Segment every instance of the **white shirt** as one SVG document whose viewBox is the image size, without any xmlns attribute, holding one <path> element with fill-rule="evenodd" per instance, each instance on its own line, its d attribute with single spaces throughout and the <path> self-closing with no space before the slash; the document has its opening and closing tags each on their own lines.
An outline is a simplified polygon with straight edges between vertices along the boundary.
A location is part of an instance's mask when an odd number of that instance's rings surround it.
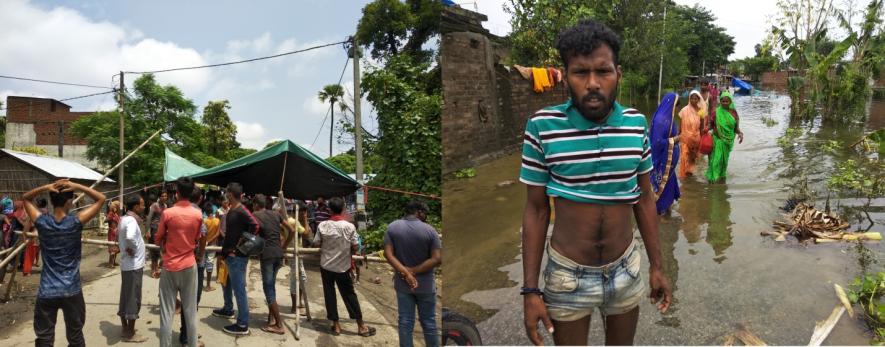
<svg viewBox="0 0 885 347">
<path fill-rule="evenodd" d="M 140 226 L 137 219 L 130 214 L 126 214 L 121 218 L 118 233 L 118 240 L 120 251 L 120 265 L 121 271 L 128 271 L 137 270 L 143 268 L 145 264 L 145 247 Z M 125 249 L 132 248 L 134 252 L 131 257 Z"/>
<path fill-rule="evenodd" d="M 349 222 L 328 220 L 318 224 L 318 231 L 315 235 L 313 242 L 315 244 L 320 243 L 321 257 L 320 262 L 321 268 L 332 272 L 341 273 L 348 271 L 351 265 L 351 245 L 357 245 L 355 226 Z"/>
</svg>

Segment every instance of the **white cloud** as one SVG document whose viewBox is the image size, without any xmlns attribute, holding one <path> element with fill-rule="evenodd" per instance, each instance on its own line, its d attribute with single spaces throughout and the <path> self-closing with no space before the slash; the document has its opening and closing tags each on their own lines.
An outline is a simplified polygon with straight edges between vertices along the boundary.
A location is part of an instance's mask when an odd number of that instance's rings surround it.
<svg viewBox="0 0 885 347">
<path fill-rule="evenodd" d="M 270 140 L 266 136 L 266 131 L 264 127 L 261 123 L 254 123 L 238 121 L 234 121 L 237 128 L 237 141 L 241 143 L 243 147 L 258 149 L 262 149 Z"/>
<path fill-rule="evenodd" d="M 312 95 L 305 99 L 302 105 L 305 116 L 316 119 L 322 119 L 328 112 L 329 108 L 329 104 L 321 102 L 316 95 Z"/>
<path fill-rule="evenodd" d="M 0 20 L 4 29 L 0 31 L 0 70 L 18 76 L 112 87 L 111 76 L 122 70 L 137 71 L 206 64 L 206 59 L 194 49 L 146 37 L 139 29 L 104 21 L 100 22 L 89 19 L 73 9 L 58 7 L 46 10 L 24 0 L 0 1 Z M 208 69 L 179 72 L 172 72 L 157 75 L 159 82 L 176 84 L 187 95 L 193 95 L 205 89 L 213 77 Z M 18 90 L 25 89 L 27 94 L 44 94 L 58 99 L 87 94 L 96 90 L 54 85 L 9 81 L 3 83 Z M 127 84 L 131 84 L 137 76 L 127 76 Z"/>
<path fill-rule="evenodd" d="M 121 49 L 122 64 L 130 71 L 159 70 L 174 67 L 206 65 L 206 61 L 196 50 L 189 48 L 182 48 L 173 43 L 157 41 L 153 39 L 144 39 L 134 45 L 124 45 Z M 172 84 L 182 89 L 186 95 L 203 90 L 208 84 L 210 77 L 210 69 L 197 69 L 156 74 L 157 80 L 164 84 Z"/>
</svg>

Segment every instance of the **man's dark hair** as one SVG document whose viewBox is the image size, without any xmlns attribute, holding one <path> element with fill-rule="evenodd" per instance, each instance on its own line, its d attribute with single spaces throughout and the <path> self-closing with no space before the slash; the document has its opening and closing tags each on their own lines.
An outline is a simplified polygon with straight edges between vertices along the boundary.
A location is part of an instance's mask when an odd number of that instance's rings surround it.
<svg viewBox="0 0 885 347">
<path fill-rule="evenodd" d="M 64 206 L 67 201 L 74 198 L 74 194 L 71 190 L 66 192 L 49 192 L 50 200 L 51 203 L 54 208 L 60 208 Z"/>
<path fill-rule="evenodd" d="M 234 198 L 238 200 L 242 199 L 243 188 L 242 185 L 236 182 L 230 182 L 226 187 L 226 191 L 230 193 Z"/>
<path fill-rule="evenodd" d="M 569 58 L 579 55 L 586 55 L 590 54 L 604 43 L 611 48 L 615 65 L 619 65 L 619 53 L 621 41 L 617 34 L 603 24 L 591 19 L 585 19 L 580 21 L 574 26 L 562 30 L 559 34 L 556 43 L 556 48 L 559 52 L 564 67 L 568 67 Z"/>
<path fill-rule="evenodd" d="M 195 187 L 190 195 L 189 201 L 193 203 L 197 204 L 202 200 L 203 196 L 203 191 L 201 188 L 197 188 Z"/>
<path fill-rule="evenodd" d="M 344 200 L 339 197 L 334 197 L 328 200 L 328 206 L 333 214 L 340 214 L 343 212 L 344 206 Z"/>
<path fill-rule="evenodd" d="M 127 196 L 124 201 L 124 205 L 125 205 L 127 211 L 132 211 L 140 202 L 142 198 L 140 195 L 136 194 L 132 194 L 132 195 Z"/>
<path fill-rule="evenodd" d="M 38 208 L 46 208 L 48 205 L 48 201 L 44 198 L 41 197 L 36 199 L 36 204 Z"/>
<path fill-rule="evenodd" d="M 261 194 L 257 194 L 253 199 L 253 204 L 262 209 L 267 207 L 267 199 L 265 195 Z"/>
<path fill-rule="evenodd" d="M 190 198 L 195 186 L 193 182 L 190 178 L 186 177 L 181 177 L 176 180 L 176 189 L 180 195 L 182 197 L 186 198 Z"/>
<path fill-rule="evenodd" d="M 427 212 L 429 208 L 423 201 L 417 199 L 413 199 L 406 204 L 405 209 L 406 214 L 410 215 L 414 215 L 420 211 Z"/>
</svg>

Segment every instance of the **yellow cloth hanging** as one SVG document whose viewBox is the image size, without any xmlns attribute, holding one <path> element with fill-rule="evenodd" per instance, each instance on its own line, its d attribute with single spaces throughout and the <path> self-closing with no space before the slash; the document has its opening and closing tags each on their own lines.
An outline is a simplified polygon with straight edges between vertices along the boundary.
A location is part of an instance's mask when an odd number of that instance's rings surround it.
<svg viewBox="0 0 885 347">
<path fill-rule="evenodd" d="M 222 286 L 226 286 L 226 284 L 228 277 L 228 271 L 227 266 L 224 260 L 222 260 L 218 262 L 217 277 L 217 283 L 221 284 Z"/>
<path fill-rule="evenodd" d="M 541 93 L 554 87 L 549 78 L 548 71 L 546 68 L 540 68 L 532 67 L 533 85 L 533 90 L 537 93 Z"/>
</svg>

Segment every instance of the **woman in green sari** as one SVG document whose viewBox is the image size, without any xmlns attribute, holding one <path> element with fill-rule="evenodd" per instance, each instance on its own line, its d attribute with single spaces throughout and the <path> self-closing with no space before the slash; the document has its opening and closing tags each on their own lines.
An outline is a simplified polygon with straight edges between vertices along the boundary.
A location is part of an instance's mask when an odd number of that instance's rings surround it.
<svg viewBox="0 0 885 347">
<path fill-rule="evenodd" d="M 719 104 L 713 117 L 712 121 L 713 143 L 713 149 L 709 157 L 709 166 L 705 176 L 711 183 L 724 182 L 725 180 L 730 153 L 734 145 L 734 141 L 736 134 L 739 143 L 742 143 L 743 135 L 739 127 L 739 117 L 734 105 L 731 93 L 723 91 L 719 98 Z"/>
</svg>

